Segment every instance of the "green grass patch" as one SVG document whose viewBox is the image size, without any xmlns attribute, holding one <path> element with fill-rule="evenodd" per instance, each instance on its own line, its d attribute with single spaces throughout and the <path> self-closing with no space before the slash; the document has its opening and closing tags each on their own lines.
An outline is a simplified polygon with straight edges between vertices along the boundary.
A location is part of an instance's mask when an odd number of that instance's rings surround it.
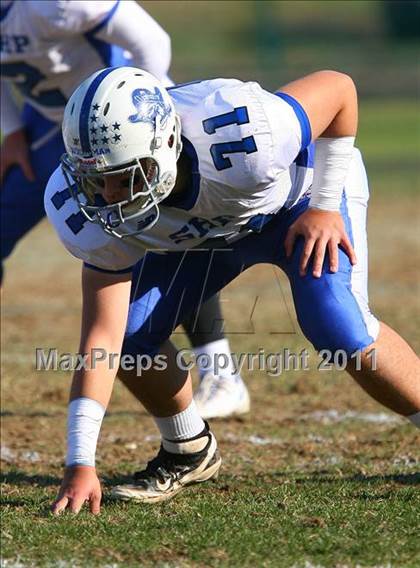
<svg viewBox="0 0 420 568">
<path fill-rule="evenodd" d="M 68 514 L 54 519 L 45 511 L 53 492 L 46 487 L 22 486 L 3 499 L 3 556 L 34 562 L 38 566 L 45 566 L 53 560 L 92 566 L 101 566 L 114 563 L 122 566 L 302 566 L 306 561 L 316 565 L 333 566 L 340 564 L 369 566 L 390 564 L 394 566 L 415 567 L 420 551 L 415 535 L 419 501 L 418 491 L 419 477 L 412 473 L 394 475 L 340 474 L 333 470 L 306 474 L 287 471 L 260 474 L 255 477 L 223 475 L 220 481 L 201 490 L 193 489 L 171 502 L 154 506 L 114 503 L 106 498 L 102 516 L 94 518 L 84 511 L 77 517 Z M 7 476 L 13 486 L 14 473 Z"/>
</svg>

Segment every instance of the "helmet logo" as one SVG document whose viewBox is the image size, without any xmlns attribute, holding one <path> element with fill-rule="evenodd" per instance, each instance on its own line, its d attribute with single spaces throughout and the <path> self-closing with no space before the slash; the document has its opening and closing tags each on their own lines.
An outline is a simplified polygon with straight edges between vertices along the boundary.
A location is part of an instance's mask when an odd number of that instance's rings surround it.
<svg viewBox="0 0 420 568">
<path fill-rule="evenodd" d="M 162 128 L 165 128 L 167 121 L 170 116 L 172 110 L 170 104 L 166 105 L 161 92 L 156 86 L 153 92 L 147 89 L 135 89 L 132 93 L 132 101 L 137 113 L 128 117 L 131 123 L 142 122 L 148 122 L 154 125 L 157 117 L 159 116 Z"/>
</svg>

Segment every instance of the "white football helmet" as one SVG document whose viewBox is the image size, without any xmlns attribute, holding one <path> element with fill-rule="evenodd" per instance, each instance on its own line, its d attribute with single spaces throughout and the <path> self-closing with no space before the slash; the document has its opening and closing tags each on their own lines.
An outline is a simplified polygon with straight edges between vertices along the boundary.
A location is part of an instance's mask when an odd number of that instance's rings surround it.
<svg viewBox="0 0 420 568">
<path fill-rule="evenodd" d="M 169 195 L 175 184 L 177 172 L 176 163 L 182 149 L 180 121 L 170 97 L 165 89 L 157 79 L 146 71 L 132 67 L 100 69 L 84 81 L 71 96 L 65 108 L 63 123 L 63 135 L 66 151 L 61 160 L 63 170 L 70 190 L 80 209 L 89 221 L 99 223 L 105 231 L 119 238 L 135 235 L 150 228 L 157 222 L 159 215 L 158 204 Z M 106 176 L 123 175 L 127 189 L 122 200 L 108 205 L 101 195 L 106 182 Z"/>
</svg>

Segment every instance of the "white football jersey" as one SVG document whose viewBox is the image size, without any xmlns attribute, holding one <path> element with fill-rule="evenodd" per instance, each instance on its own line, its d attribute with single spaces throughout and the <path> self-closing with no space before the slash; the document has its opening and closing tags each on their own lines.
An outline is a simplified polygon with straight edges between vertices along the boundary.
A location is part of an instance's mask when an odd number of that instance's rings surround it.
<svg viewBox="0 0 420 568">
<path fill-rule="evenodd" d="M 192 166 L 192 175 L 188 189 L 182 196 L 172 195 L 159 205 L 160 215 L 158 222 L 151 228 L 129 239 L 120 239 L 105 234 L 99 226 L 86 220 L 71 197 L 60 168 L 56 170 L 47 187 L 45 201 L 47 214 L 64 244 L 76 256 L 101 269 L 120 270 L 132 266 L 143 256 L 146 250 L 180 250 L 212 244 L 212 239 L 221 238 L 230 242 L 262 227 L 280 208 L 292 206 L 309 188 L 312 178 L 312 171 L 307 146 L 310 141 L 310 126 L 307 118 L 294 100 L 285 95 L 285 100 L 264 90 L 255 82 L 243 82 L 232 79 L 216 79 L 172 87 L 169 91 L 181 120 L 184 149 L 189 156 Z M 137 219 L 132 229 L 139 229 Z M 128 115 L 131 109 L 129 99 L 127 105 Z"/>
<path fill-rule="evenodd" d="M 1 67 L 2 83 L 13 84 L 24 98 L 45 117 L 55 122 L 61 122 L 66 101 L 80 82 L 97 70 L 109 66 L 125 65 L 129 62 L 150 72 L 166 84 L 172 84 L 167 77 L 171 53 L 169 35 L 133 0 L 82 0 L 15 0 L 11 2 L 1 2 L 0 26 L 1 32 Z M 8 120 L 7 113 L 2 111 L 2 130 L 13 130 L 4 127 Z M 4 109 L 9 101 L 2 101 Z M 6 95 L 8 89 L 2 89 Z"/>
</svg>

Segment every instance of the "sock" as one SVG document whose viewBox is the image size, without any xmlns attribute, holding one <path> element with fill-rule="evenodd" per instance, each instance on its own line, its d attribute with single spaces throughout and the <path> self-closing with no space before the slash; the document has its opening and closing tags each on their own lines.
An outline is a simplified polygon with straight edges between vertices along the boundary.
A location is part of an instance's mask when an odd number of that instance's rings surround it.
<svg viewBox="0 0 420 568">
<path fill-rule="evenodd" d="M 201 346 L 193 348 L 199 372 L 200 381 L 204 376 L 205 374 L 210 372 L 216 376 L 221 376 L 235 380 L 237 376 L 231 355 L 228 339 L 224 338 L 216 341 L 211 342 Z"/>
<path fill-rule="evenodd" d="M 420 411 L 407 417 L 413 425 L 420 429 Z"/>
<path fill-rule="evenodd" d="M 206 428 L 205 424 L 198 412 L 194 400 L 192 400 L 188 407 L 184 410 L 176 415 L 168 417 L 153 417 L 162 437 L 166 440 L 177 442 L 175 441 L 187 440 L 195 437 L 202 433 Z"/>
</svg>

